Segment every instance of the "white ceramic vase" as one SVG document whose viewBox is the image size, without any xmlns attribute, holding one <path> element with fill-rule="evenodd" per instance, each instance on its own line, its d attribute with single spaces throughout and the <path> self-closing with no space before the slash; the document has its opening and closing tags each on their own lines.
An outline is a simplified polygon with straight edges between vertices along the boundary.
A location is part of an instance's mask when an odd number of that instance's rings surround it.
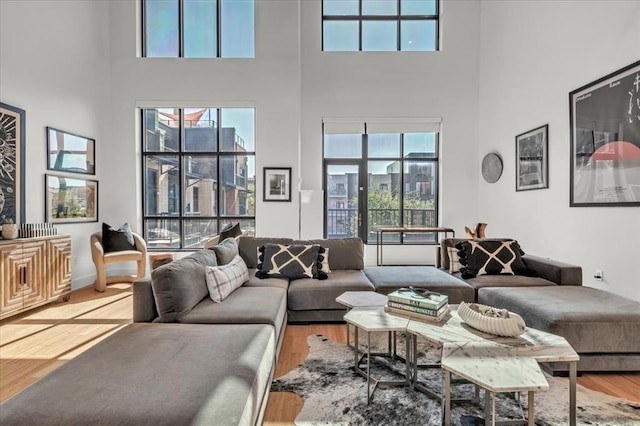
<svg viewBox="0 0 640 426">
<path fill-rule="evenodd" d="M 18 228 L 17 224 L 6 224 L 6 223 L 2 225 L 2 237 L 5 239 L 13 239 L 17 238 L 18 234 Z"/>
</svg>

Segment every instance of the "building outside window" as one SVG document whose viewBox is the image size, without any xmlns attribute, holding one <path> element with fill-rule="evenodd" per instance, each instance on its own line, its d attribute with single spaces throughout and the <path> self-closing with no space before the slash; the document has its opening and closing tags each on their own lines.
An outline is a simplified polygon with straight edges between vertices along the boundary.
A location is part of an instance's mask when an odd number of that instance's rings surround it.
<svg viewBox="0 0 640 426">
<path fill-rule="evenodd" d="M 419 131 L 391 133 L 337 133 L 324 131 L 324 187 L 328 189 L 325 201 L 325 238 L 360 237 L 367 243 L 376 243 L 378 229 L 382 227 L 438 227 L 438 155 L 439 131 Z M 384 234 L 385 242 L 402 244 L 419 243 L 436 243 L 437 235 L 415 233 L 395 234 Z M 391 126 L 402 128 L 402 124 Z M 339 194 L 337 188 L 343 189 Z"/>
<path fill-rule="evenodd" d="M 143 222 L 144 236 L 150 249 L 192 249 L 202 247 L 207 240 L 229 224 L 239 222 L 242 230 L 254 235 L 255 229 L 255 177 L 254 108 L 146 108 L 142 110 L 143 194 Z"/>
<path fill-rule="evenodd" d="M 142 0 L 142 57 L 229 58 L 255 58 L 255 37 L 254 0 Z"/>
<path fill-rule="evenodd" d="M 322 51 L 439 51 L 439 0 L 322 0 Z"/>
</svg>

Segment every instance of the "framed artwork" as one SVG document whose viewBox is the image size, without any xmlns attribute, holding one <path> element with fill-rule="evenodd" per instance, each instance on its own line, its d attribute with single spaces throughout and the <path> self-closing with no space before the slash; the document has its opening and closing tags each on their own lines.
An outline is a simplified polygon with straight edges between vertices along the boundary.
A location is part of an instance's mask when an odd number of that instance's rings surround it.
<svg viewBox="0 0 640 426">
<path fill-rule="evenodd" d="M 544 125 L 516 136 L 516 191 L 520 191 L 537 189 L 548 188 L 548 125 Z"/>
<path fill-rule="evenodd" d="M 24 191 L 25 177 L 25 111 L 20 109 L 0 102 L 0 224 L 9 219 L 17 224 L 25 222 L 25 195 Z"/>
<path fill-rule="evenodd" d="M 640 60 L 569 93 L 570 106 L 571 154 L 570 175 L 570 207 L 615 206 L 640 206 Z"/>
<path fill-rule="evenodd" d="M 95 175 L 95 140 L 90 138 L 59 130 L 51 127 L 47 127 L 47 169 L 63 172 L 75 173 Z"/>
<path fill-rule="evenodd" d="M 71 177 L 62 175 L 46 174 L 45 179 L 46 194 L 45 195 L 45 217 L 47 223 L 98 222 L 98 181 L 77 177 Z"/>
<path fill-rule="evenodd" d="M 281 167 L 265 167 L 263 170 L 263 201 L 284 201 L 291 202 L 291 168 Z"/>
</svg>

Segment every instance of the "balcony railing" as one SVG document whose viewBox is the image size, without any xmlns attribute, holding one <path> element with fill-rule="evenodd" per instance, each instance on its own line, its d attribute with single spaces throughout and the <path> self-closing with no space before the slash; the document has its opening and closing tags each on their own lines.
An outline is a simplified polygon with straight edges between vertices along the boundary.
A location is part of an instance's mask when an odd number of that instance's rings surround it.
<svg viewBox="0 0 640 426">
<path fill-rule="evenodd" d="M 327 238 L 333 238 L 352 237 L 358 234 L 357 227 L 358 209 L 352 208 L 347 208 L 343 209 L 327 209 Z M 377 229 L 384 227 L 397 227 L 401 225 L 400 218 L 400 211 L 397 209 L 370 209 L 367 216 L 368 222 L 368 242 L 372 243 L 375 242 Z M 404 211 L 402 224 L 406 227 L 428 227 L 437 226 L 437 219 L 434 209 L 405 209 Z M 432 242 L 435 237 L 432 237 L 428 234 L 417 234 L 409 238 L 405 238 L 405 241 L 420 242 Z M 393 234 L 388 234 L 392 241 L 399 241 L 399 236 L 393 236 Z"/>
</svg>

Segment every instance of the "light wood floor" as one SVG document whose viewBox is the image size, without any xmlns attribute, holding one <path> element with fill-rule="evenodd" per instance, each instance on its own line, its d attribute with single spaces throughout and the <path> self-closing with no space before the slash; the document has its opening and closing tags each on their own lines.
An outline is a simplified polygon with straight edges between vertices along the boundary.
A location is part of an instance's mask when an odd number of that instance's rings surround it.
<svg viewBox="0 0 640 426">
<path fill-rule="evenodd" d="M 95 292 L 91 286 L 73 292 L 69 302 L 52 304 L 0 322 L 0 401 L 4 401 L 24 388 L 131 322 L 132 314 L 132 299 L 130 285 L 126 284 L 109 285 L 105 293 Z M 276 372 L 276 378 L 297 367 L 307 356 L 307 335 L 322 334 L 337 342 L 344 343 L 346 339 L 344 325 L 319 324 L 302 326 L 288 325 Z M 634 374 L 585 374 L 578 378 L 578 382 L 586 387 L 612 395 L 640 402 L 640 373 Z M 264 425 L 291 424 L 303 405 L 302 398 L 290 393 L 271 393 L 265 415 Z"/>
</svg>

